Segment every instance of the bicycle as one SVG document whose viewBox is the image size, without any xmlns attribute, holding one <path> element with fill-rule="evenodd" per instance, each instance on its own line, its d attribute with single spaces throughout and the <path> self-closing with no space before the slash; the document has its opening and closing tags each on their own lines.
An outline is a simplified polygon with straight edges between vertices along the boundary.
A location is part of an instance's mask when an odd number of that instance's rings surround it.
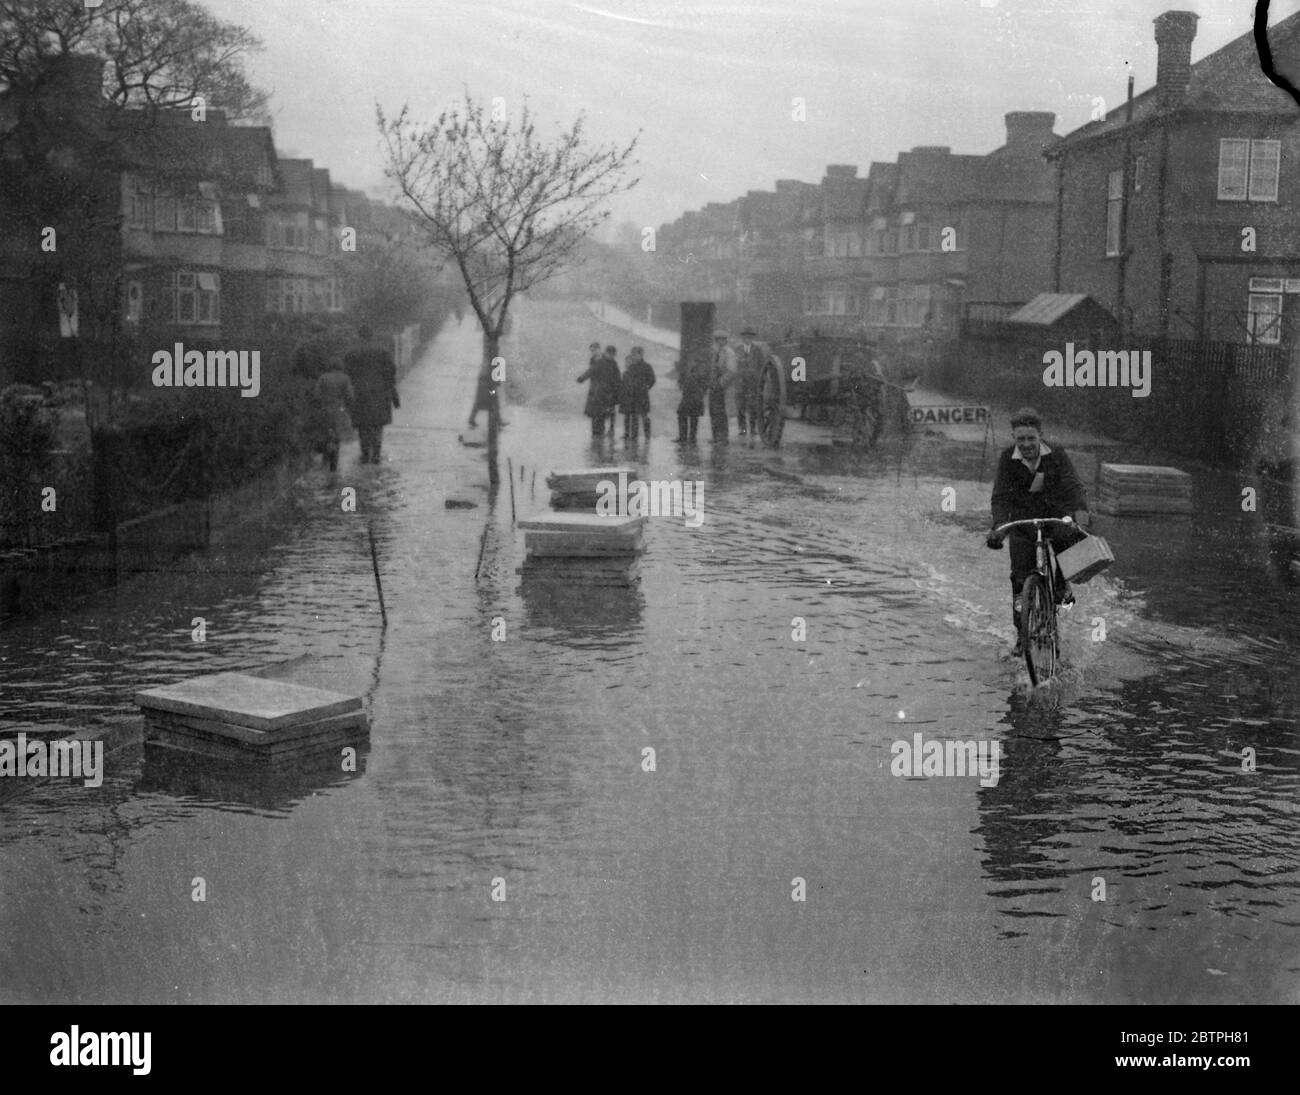
<svg viewBox="0 0 1300 1095">
<path fill-rule="evenodd" d="M 1032 685 L 1036 687 L 1055 674 L 1060 652 L 1056 592 L 1056 556 L 1051 541 L 1043 536 L 1044 525 L 1055 524 L 1070 527 L 1078 527 L 1071 517 L 1025 519 L 1008 522 L 991 530 L 994 535 L 1004 539 L 1009 530 L 1017 526 L 1031 525 L 1035 527 L 1036 568 L 1026 579 L 1019 598 L 1020 628 L 1024 655 Z"/>
</svg>

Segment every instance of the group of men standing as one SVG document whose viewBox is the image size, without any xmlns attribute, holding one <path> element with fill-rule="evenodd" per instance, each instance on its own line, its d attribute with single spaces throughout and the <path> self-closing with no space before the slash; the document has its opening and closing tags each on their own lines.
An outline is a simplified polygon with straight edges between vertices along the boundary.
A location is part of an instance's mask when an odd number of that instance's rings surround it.
<svg viewBox="0 0 1300 1095">
<path fill-rule="evenodd" d="M 690 364 L 678 361 L 678 381 L 682 396 L 677 409 L 679 444 L 697 441 L 698 423 L 707 403 L 714 443 L 729 442 L 729 418 L 734 407 L 740 436 L 757 436 L 761 427 L 761 376 L 770 352 L 755 339 L 755 332 L 748 327 L 740 332 L 741 345 L 733 347 L 725 330 L 715 333 L 711 362 Z M 588 369 L 577 378 L 578 383 L 590 382 L 584 412 L 591 421 L 592 438 L 615 434 L 617 413 L 621 410 L 625 417 L 624 440 L 638 441 L 641 425 L 648 440 L 650 433 L 650 389 L 655 385 L 655 371 L 644 358 L 643 348 L 635 345 L 629 353 L 624 371 L 620 372 L 614 346 L 601 347 L 595 341 L 590 345 Z"/>
<path fill-rule="evenodd" d="M 679 361 L 679 384 L 683 396 L 678 408 L 679 442 L 697 441 L 698 423 L 707 399 L 713 443 L 727 443 L 729 439 L 729 402 L 734 406 L 740 436 L 757 436 L 761 425 L 761 385 L 762 371 L 769 355 L 767 350 L 755 340 L 755 332 L 748 327 L 740 332 L 741 343 L 738 348 L 730 345 L 728 333 L 717 331 L 713 337 L 714 346 L 711 361 L 707 367 Z"/>
<path fill-rule="evenodd" d="M 644 357 L 644 349 L 638 345 L 631 348 L 625 363 L 625 368 L 621 373 L 618 365 L 616 347 L 610 344 L 602 352 L 599 343 L 593 342 L 589 348 L 590 357 L 588 369 L 576 379 L 578 383 L 590 381 L 584 413 L 591 419 L 592 438 L 601 438 L 607 433 L 615 434 L 617 413 L 621 410 L 624 415 L 624 441 L 638 441 L 642 426 L 647 440 L 651 433 L 649 392 L 656 382 L 654 370 Z"/>
</svg>

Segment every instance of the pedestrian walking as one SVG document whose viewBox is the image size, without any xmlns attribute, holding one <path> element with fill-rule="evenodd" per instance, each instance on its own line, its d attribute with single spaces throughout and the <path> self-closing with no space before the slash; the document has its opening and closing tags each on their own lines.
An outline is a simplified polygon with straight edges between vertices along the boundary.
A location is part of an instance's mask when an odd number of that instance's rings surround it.
<svg viewBox="0 0 1300 1095">
<path fill-rule="evenodd" d="M 477 378 L 475 399 L 468 423 L 469 428 L 477 428 L 477 416 L 480 411 L 490 414 L 493 400 L 496 395 L 495 389 L 491 379 L 491 370 L 487 364 L 481 367 Z M 498 420 L 498 426 L 503 426 L 507 424 Z"/>
<path fill-rule="evenodd" d="M 681 392 L 681 399 L 677 408 L 678 430 L 677 443 L 696 443 L 699 419 L 703 412 L 705 396 L 707 389 L 707 369 L 701 365 L 689 366 L 685 359 L 679 359 L 677 365 L 678 386 Z"/>
<path fill-rule="evenodd" d="M 747 327 L 739 333 L 743 343 L 737 352 L 738 374 L 737 391 L 738 431 L 741 436 L 758 434 L 760 425 L 760 387 L 762 371 L 767 359 L 767 350 L 761 343 L 755 342 L 756 332 Z"/>
<path fill-rule="evenodd" d="M 708 387 L 708 403 L 713 443 L 728 444 L 728 393 L 734 386 L 737 378 L 738 366 L 735 352 L 728 343 L 728 335 L 724 330 L 714 333 L 714 352 Z"/>
<path fill-rule="evenodd" d="M 1011 419 L 1014 443 L 1001 454 L 991 498 L 993 528 L 1010 521 L 1035 518 L 1072 516 L 1077 526 L 1073 529 L 1053 525 L 1044 535 L 1050 537 L 1055 551 L 1064 550 L 1083 537 L 1082 528 L 1090 523 L 1085 491 L 1068 455 L 1060 446 L 1050 447 L 1041 439 L 1042 418 L 1031 408 L 1022 408 Z M 1019 599 L 1026 579 L 1037 563 L 1034 533 L 1019 527 L 1009 534 L 1013 612 L 1017 634 L 1016 655 L 1024 652 Z M 1074 596 L 1057 566 L 1057 603 L 1074 604 Z M 993 549 L 1001 548 L 1003 539 L 990 531 L 986 544 Z"/>
<path fill-rule="evenodd" d="M 605 432 L 607 420 L 613 417 L 617 409 L 621 379 L 616 361 L 613 356 L 614 348 L 610 347 L 602 354 L 598 343 L 592 343 L 588 369 L 576 379 L 578 383 L 590 380 L 584 412 L 591 420 L 592 438 L 601 438 Z"/>
<path fill-rule="evenodd" d="M 620 408 L 624 416 L 624 440 L 638 441 L 639 425 L 643 424 L 646 440 L 650 435 L 650 390 L 656 382 L 656 376 L 652 366 L 645 360 L 643 347 L 633 346 L 629 353 L 622 379 L 620 398 Z"/>
<path fill-rule="evenodd" d="M 340 445 L 349 428 L 351 410 L 355 403 L 356 393 L 350 379 L 338 363 L 332 363 L 327 370 L 317 378 L 313 391 L 316 407 L 316 428 L 315 449 L 322 454 L 330 471 L 336 471 Z"/>
<path fill-rule="evenodd" d="M 352 419 L 361 441 L 361 463 L 380 463 L 383 427 L 392 421 L 391 409 L 400 406 L 396 385 L 396 367 L 391 352 L 375 340 L 372 328 L 364 324 L 358 331 L 359 342 L 344 354 L 344 367 L 354 389 Z"/>
<path fill-rule="evenodd" d="M 326 324 L 316 319 L 310 325 L 307 337 L 297 345 L 292 354 L 292 374 L 298 377 L 313 382 L 335 364 L 328 338 Z"/>
</svg>

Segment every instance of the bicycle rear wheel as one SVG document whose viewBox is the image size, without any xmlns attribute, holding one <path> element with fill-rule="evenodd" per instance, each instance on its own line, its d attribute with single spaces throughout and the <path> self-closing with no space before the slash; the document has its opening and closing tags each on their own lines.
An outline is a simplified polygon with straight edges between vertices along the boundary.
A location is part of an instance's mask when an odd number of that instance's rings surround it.
<svg viewBox="0 0 1300 1095">
<path fill-rule="evenodd" d="M 1032 574 L 1026 580 L 1021 597 L 1021 626 L 1026 664 L 1033 685 L 1037 686 L 1049 679 L 1055 674 L 1058 657 L 1057 617 L 1051 595 L 1041 574 Z"/>
</svg>

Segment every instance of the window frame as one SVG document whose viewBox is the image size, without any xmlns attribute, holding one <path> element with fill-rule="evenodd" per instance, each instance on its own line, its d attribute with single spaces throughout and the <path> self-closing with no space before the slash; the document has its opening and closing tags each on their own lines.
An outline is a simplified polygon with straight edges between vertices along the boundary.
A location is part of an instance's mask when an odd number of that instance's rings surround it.
<svg viewBox="0 0 1300 1095">
<path fill-rule="evenodd" d="M 1227 137 L 1219 139 L 1219 152 L 1216 195 L 1218 201 L 1262 202 L 1275 203 L 1279 200 L 1281 141 L 1276 138 L 1258 138 Z M 1229 176 L 1239 176 L 1239 184 L 1226 185 L 1224 179 Z M 1235 164 L 1224 155 L 1231 148 L 1238 150 L 1232 158 L 1241 161 Z"/>
<path fill-rule="evenodd" d="M 1247 327 L 1248 339 L 1251 344 L 1278 345 L 1282 342 L 1281 334 L 1283 307 L 1283 294 L 1250 292 L 1248 296 L 1247 315 Z M 1276 311 L 1256 308 L 1257 302 L 1267 301 L 1275 304 Z M 1267 317 L 1267 324 L 1260 324 L 1256 317 Z M 1265 327 L 1264 333 L 1259 330 L 1261 326 Z"/>
<path fill-rule="evenodd" d="M 1121 256 L 1122 250 L 1123 187 L 1123 168 L 1108 171 L 1107 179 L 1105 254 L 1108 258 Z"/>
</svg>

